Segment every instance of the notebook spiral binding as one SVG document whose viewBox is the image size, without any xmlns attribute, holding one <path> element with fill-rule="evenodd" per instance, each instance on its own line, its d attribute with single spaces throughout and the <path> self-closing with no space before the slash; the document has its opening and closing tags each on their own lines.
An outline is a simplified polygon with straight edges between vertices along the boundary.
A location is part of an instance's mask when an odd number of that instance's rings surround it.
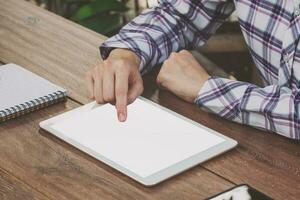
<svg viewBox="0 0 300 200">
<path fill-rule="evenodd" d="M 17 117 L 34 111 L 48 106 L 59 102 L 65 101 L 67 97 L 67 92 L 58 91 L 53 93 L 52 93 L 24 103 L 2 110 L 0 110 L 0 123 Z"/>
</svg>

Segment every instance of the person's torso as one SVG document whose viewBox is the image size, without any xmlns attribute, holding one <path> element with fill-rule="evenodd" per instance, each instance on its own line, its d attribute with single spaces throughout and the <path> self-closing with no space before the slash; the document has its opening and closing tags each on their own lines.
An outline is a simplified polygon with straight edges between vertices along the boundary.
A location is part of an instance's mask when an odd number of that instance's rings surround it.
<svg viewBox="0 0 300 200">
<path fill-rule="evenodd" d="M 283 86 L 299 86 L 300 74 L 300 46 L 299 42 L 300 28 L 300 0 L 235 0 L 236 9 L 242 31 L 254 61 L 263 78 L 265 85 L 276 84 Z"/>
</svg>

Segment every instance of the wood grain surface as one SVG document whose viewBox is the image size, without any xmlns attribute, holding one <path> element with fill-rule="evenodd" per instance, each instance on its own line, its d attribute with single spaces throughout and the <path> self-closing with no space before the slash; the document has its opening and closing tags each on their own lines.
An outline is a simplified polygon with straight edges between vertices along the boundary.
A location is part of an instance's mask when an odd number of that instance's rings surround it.
<svg viewBox="0 0 300 200">
<path fill-rule="evenodd" d="M 21 181 L 11 175 L 0 169 L 0 199 L 3 200 L 21 199 L 24 200 L 49 200 L 48 198 L 35 190 Z"/>
<path fill-rule="evenodd" d="M 80 105 L 69 99 L 65 104 L 61 103 L 2 124 L 0 127 L 0 167 L 12 174 L 50 199 L 146 199 L 202 199 L 210 196 L 220 191 L 230 188 L 233 184 L 199 166 L 167 181 L 155 187 L 147 188 L 98 161 L 56 138 L 48 133 L 39 129 L 39 122 L 59 113 L 61 113 L 79 106 Z"/>
<path fill-rule="evenodd" d="M 31 71 L 40 75 L 50 80 L 55 83 L 68 88 L 68 92 L 71 97 L 82 102 L 87 102 L 82 92 L 86 90 L 83 82 L 86 69 L 100 62 L 100 58 L 98 48 L 105 38 L 105 37 L 78 25 L 61 17 L 30 4 L 21 0 L 0 0 L 0 60 L 5 63 L 13 62 L 25 66 Z"/>
<path fill-rule="evenodd" d="M 61 198 L 79 198 L 86 195 L 92 199 L 102 195 L 109 199 L 116 199 L 122 196 L 126 199 L 157 198 L 167 199 L 172 198 L 184 199 L 203 198 L 230 186 L 233 184 L 246 183 L 262 191 L 276 199 L 299 199 L 300 193 L 300 146 L 299 142 L 287 139 L 272 133 L 268 133 L 222 119 L 212 114 L 203 111 L 194 105 L 186 103 L 166 91 L 160 90 L 155 85 L 155 79 L 157 70 L 144 77 L 145 89 L 143 96 L 166 107 L 237 140 L 240 144 L 237 148 L 202 165 L 168 181 L 154 188 L 145 188 L 120 174 L 59 141 L 38 134 L 39 129 L 37 125 L 39 121 L 53 115 L 80 105 L 69 100 L 65 108 L 60 105 L 49 109 L 45 109 L 36 114 L 26 116 L 0 126 L 0 133 L 6 140 L 1 142 L 1 159 L 0 166 L 51 198 L 57 196 Z M 100 61 L 98 47 L 106 38 L 58 16 L 19 0 L 0 0 L 0 60 L 6 63 L 12 62 L 19 64 L 53 82 L 67 88 L 70 98 L 81 104 L 91 101 L 85 96 L 84 75 L 86 70 Z M 32 154 L 31 160 L 25 162 L 26 154 Z M 68 164 L 70 156 L 75 166 Z M 35 138 L 36 134 L 38 139 L 33 142 L 28 138 Z M 53 148 L 50 154 L 45 147 Z M 67 155 L 68 161 L 64 161 L 63 155 Z M 19 138 L 20 132 L 26 136 Z M 78 166 L 83 170 L 81 175 Z M 22 152 L 26 149 L 26 153 Z"/>
<path fill-rule="evenodd" d="M 194 105 L 185 102 L 169 92 L 162 90 L 158 90 L 154 83 L 156 77 L 154 72 L 154 76 L 150 74 L 143 78 L 147 86 L 144 96 L 159 104 L 185 116 L 206 126 L 232 138 L 238 141 L 238 147 L 226 154 L 211 160 L 203 164 L 205 168 L 237 184 L 246 183 L 264 192 L 275 199 L 284 199 L 288 196 L 291 199 L 299 200 L 300 192 L 300 142 L 285 138 L 273 133 L 269 133 L 223 119 L 213 114 L 204 111 Z"/>
</svg>

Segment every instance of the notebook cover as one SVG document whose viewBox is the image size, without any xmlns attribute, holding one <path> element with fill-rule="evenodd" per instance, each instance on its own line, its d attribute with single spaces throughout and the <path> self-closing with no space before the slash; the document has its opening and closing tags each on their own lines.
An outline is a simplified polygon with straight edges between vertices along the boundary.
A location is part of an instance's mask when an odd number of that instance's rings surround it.
<svg viewBox="0 0 300 200">
<path fill-rule="evenodd" d="M 66 90 L 52 83 L 29 71 L 15 64 L 8 64 L 0 66 L 0 92 L 1 96 L 0 101 L 0 122 L 2 122 L 33 111 L 64 100 L 66 99 Z"/>
</svg>

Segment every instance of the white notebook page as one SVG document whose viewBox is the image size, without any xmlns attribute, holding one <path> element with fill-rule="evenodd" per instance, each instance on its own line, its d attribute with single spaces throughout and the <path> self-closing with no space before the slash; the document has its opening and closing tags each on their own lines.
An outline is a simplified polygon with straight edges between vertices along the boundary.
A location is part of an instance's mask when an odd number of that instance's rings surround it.
<svg viewBox="0 0 300 200">
<path fill-rule="evenodd" d="M 224 141 L 224 139 L 212 134 L 205 130 L 174 115 L 156 106 L 138 99 L 132 104 L 128 106 L 128 117 L 126 122 L 118 122 L 116 114 L 115 107 L 109 104 L 104 105 L 82 114 L 73 116 L 52 125 L 52 128 L 64 134 L 66 137 L 71 138 L 82 145 L 91 149 L 110 160 L 118 164 L 142 177 L 146 177 L 205 150 Z"/>
<path fill-rule="evenodd" d="M 8 64 L 0 66 L 0 110 L 6 109 L 44 96 L 55 92 L 60 91 L 64 92 L 64 89 L 29 71 L 15 64 Z"/>
</svg>

